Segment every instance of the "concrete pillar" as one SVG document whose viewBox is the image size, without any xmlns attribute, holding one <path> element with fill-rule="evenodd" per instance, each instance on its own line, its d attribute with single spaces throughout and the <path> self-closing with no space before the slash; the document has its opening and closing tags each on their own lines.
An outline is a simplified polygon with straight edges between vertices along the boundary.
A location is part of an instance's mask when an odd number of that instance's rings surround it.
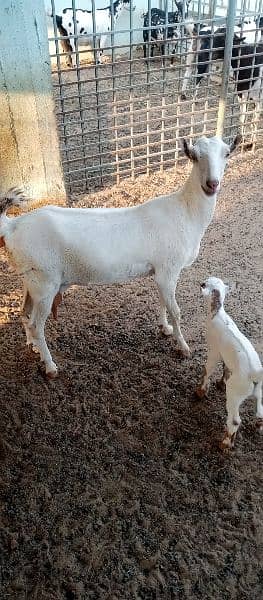
<svg viewBox="0 0 263 600">
<path fill-rule="evenodd" d="M 65 191 L 62 172 L 54 108 L 47 34 L 46 16 L 43 0 L 0 0 L 0 191 L 4 191 L 13 186 L 22 186 L 32 198 L 41 199 L 58 203 L 65 201 Z"/>
</svg>

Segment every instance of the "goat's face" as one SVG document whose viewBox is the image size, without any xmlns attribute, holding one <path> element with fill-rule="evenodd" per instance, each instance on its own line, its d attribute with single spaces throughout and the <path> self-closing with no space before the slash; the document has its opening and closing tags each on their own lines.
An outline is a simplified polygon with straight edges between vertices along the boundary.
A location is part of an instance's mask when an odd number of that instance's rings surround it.
<svg viewBox="0 0 263 600">
<path fill-rule="evenodd" d="M 255 19 L 251 19 L 247 18 L 246 19 L 241 22 L 241 23 L 234 27 L 234 40 L 239 40 L 240 43 L 252 44 L 255 42 L 256 30 L 257 25 Z"/>
<path fill-rule="evenodd" d="M 158 27 L 157 27 L 155 31 L 156 31 L 156 40 L 159 41 L 163 41 L 165 35 L 164 26 L 162 22 L 159 22 L 155 24 L 160 26 Z M 153 36 L 154 38 L 154 35 Z"/>
<path fill-rule="evenodd" d="M 115 0 L 115 2 L 113 2 L 113 14 L 116 20 L 122 11 L 124 6 L 129 5 L 130 1 L 131 0 Z"/>
<path fill-rule="evenodd" d="M 198 172 L 201 187 L 206 196 L 212 196 L 219 191 L 221 182 L 224 172 L 228 157 L 242 139 L 238 135 L 230 146 L 225 143 L 218 137 L 207 138 L 203 137 L 196 142 L 194 146 L 189 146 L 185 140 L 183 140 L 185 154 L 193 161 Z"/>
<path fill-rule="evenodd" d="M 223 305 L 225 297 L 229 290 L 229 288 L 221 279 L 214 277 L 208 277 L 201 285 L 201 290 L 204 297 L 206 297 L 209 302 L 214 302 L 216 297 L 218 304 Z"/>
</svg>

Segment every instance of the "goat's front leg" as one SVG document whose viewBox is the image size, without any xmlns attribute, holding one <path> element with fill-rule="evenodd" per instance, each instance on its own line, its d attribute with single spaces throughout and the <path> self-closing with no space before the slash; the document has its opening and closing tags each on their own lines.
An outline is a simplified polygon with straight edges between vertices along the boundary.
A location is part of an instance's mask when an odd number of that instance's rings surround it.
<svg viewBox="0 0 263 600">
<path fill-rule="evenodd" d="M 78 49 L 77 45 L 77 41 L 78 40 L 72 39 L 71 43 L 72 47 L 72 52 L 71 56 L 72 68 L 77 68 L 77 55 Z"/>
<path fill-rule="evenodd" d="M 216 367 L 220 360 L 220 356 L 216 349 L 212 348 L 213 349 L 210 348 L 208 352 L 207 360 L 206 365 L 204 368 L 202 379 L 199 386 L 197 388 L 195 393 L 200 399 L 206 396 L 207 390 L 208 392 L 209 379 Z"/>
<path fill-rule="evenodd" d="M 185 341 L 180 328 L 180 310 L 175 298 L 175 293 L 178 276 L 174 277 L 170 277 L 165 273 L 156 273 L 155 279 L 157 284 L 161 300 L 160 322 L 164 329 L 164 333 L 171 335 L 170 327 L 168 324 L 165 310 L 165 306 L 171 319 L 173 327 L 173 331 L 180 349 L 184 356 L 190 356 L 190 349 Z"/>
<path fill-rule="evenodd" d="M 176 43 L 171 53 L 171 57 L 170 61 L 171 67 L 174 63 L 174 62 L 176 51 L 177 44 Z"/>
<path fill-rule="evenodd" d="M 160 310 L 158 323 L 161 331 L 165 336 L 168 336 L 173 335 L 173 326 L 168 323 L 167 316 L 167 312 L 166 305 L 161 291 L 159 287 Z"/>
<path fill-rule="evenodd" d="M 256 144 L 258 128 L 262 109 L 262 100 L 258 100 L 260 101 L 255 102 L 255 106 L 253 118 L 252 138 L 252 142 L 254 146 Z"/>
<path fill-rule="evenodd" d="M 102 61 L 103 55 L 103 51 L 106 46 L 107 42 L 107 36 L 103 35 L 102 36 L 98 38 L 98 43 L 97 60 L 99 64 L 103 64 L 103 59 Z"/>
<path fill-rule="evenodd" d="M 72 47 L 68 39 L 64 39 L 62 37 L 60 41 L 64 53 L 66 53 L 66 63 L 68 67 L 72 67 L 72 60 L 71 56 L 72 52 Z"/>
<path fill-rule="evenodd" d="M 191 41 L 190 47 L 189 47 L 186 59 L 186 69 L 184 74 L 180 98 L 181 96 L 181 100 L 186 100 L 186 95 L 187 89 L 190 83 L 191 78 L 193 75 L 194 69 L 194 65 L 199 48 L 197 40 L 194 37 Z"/>
<path fill-rule="evenodd" d="M 228 368 L 224 362 L 223 367 L 223 374 L 221 378 L 222 379 L 217 380 L 216 385 L 217 383 L 217 388 L 221 390 L 221 391 L 225 391 L 226 383 L 229 378 L 231 374 L 230 370 Z"/>
<path fill-rule="evenodd" d="M 245 94 L 240 95 L 242 96 L 238 96 L 238 98 L 240 109 L 240 122 L 241 130 L 242 140 L 244 143 L 245 135 L 245 128 L 246 116 L 247 104 L 248 100 L 245 96 Z"/>
</svg>

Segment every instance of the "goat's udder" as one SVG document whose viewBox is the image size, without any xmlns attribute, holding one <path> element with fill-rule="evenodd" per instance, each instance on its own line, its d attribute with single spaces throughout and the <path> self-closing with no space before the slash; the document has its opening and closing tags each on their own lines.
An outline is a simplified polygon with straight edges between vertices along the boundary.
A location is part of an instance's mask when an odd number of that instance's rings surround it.
<svg viewBox="0 0 263 600">
<path fill-rule="evenodd" d="M 52 314 L 54 319 L 57 320 L 57 309 L 60 304 L 61 304 L 62 300 L 62 295 L 59 291 L 54 298 L 51 310 Z"/>
</svg>

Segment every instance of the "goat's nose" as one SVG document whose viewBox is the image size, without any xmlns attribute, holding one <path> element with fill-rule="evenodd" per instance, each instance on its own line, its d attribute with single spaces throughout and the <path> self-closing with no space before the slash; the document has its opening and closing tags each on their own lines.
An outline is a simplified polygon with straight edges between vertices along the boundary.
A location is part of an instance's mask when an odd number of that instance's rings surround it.
<svg viewBox="0 0 263 600">
<path fill-rule="evenodd" d="M 201 283 L 200 286 L 201 288 L 205 288 L 206 286 L 206 284 L 205 283 Z"/>
<path fill-rule="evenodd" d="M 219 180 L 217 179 L 207 179 L 206 182 L 207 188 L 214 192 L 216 191 L 219 185 Z"/>
</svg>

